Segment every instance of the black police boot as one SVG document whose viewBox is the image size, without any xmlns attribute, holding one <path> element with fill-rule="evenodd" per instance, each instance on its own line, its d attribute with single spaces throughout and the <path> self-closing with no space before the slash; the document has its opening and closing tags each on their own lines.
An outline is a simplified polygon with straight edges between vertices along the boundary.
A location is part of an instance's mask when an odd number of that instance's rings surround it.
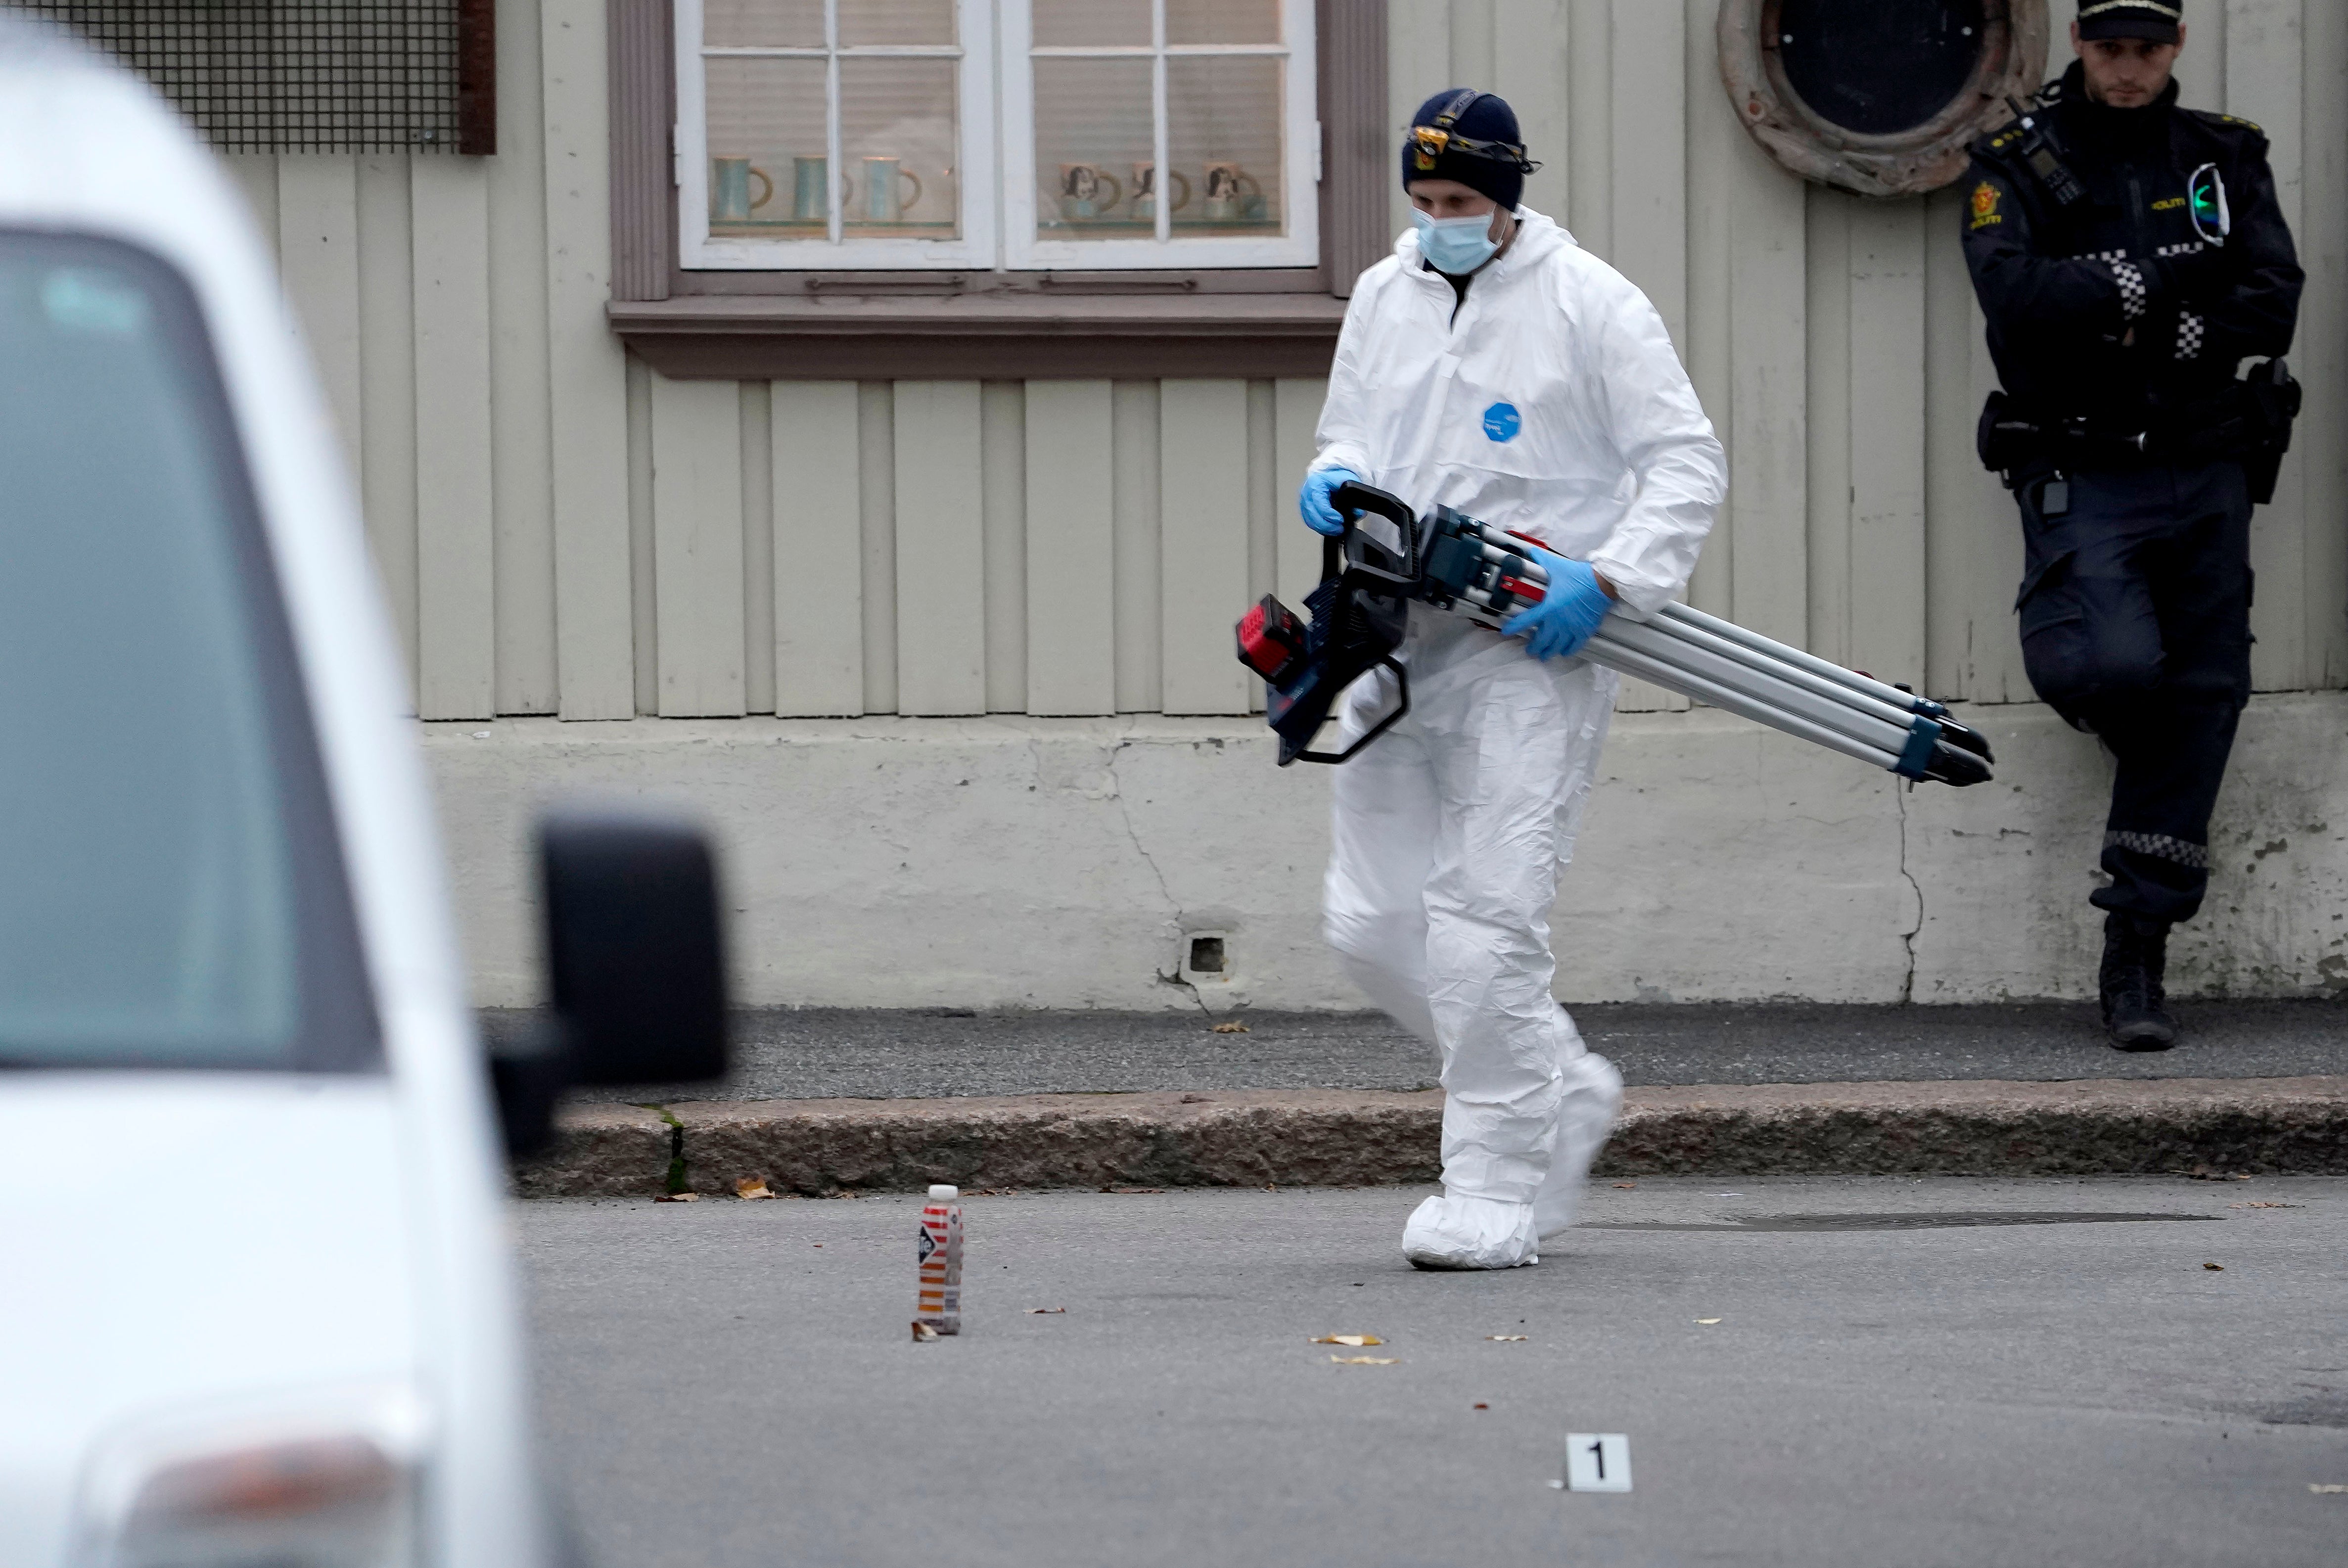
<svg viewBox="0 0 2348 1568">
<path fill-rule="evenodd" d="M 2118 1049 L 2139 1052 L 2166 1050 L 2176 1043 L 2178 1029 L 2165 1009 L 2164 979 L 2168 923 L 2137 918 L 2116 910 L 2106 914 L 2105 948 L 2098 977 L 2102 1014 L 2111 1041 Z"/>
</svg>

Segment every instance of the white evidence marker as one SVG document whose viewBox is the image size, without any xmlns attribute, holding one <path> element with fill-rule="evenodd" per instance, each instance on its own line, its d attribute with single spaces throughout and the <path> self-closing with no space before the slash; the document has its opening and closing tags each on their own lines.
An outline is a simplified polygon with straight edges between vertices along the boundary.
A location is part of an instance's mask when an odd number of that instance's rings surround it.
<svg viewBox="0 0 2348 1568">
<path fill-rule="evenodd" d="M 1625 1492 L 1632 1491 L 1632 1475 L 1626 1434 L 1569 1433 L 1565 1489 L 1575 1491 Z"/>
</svg>

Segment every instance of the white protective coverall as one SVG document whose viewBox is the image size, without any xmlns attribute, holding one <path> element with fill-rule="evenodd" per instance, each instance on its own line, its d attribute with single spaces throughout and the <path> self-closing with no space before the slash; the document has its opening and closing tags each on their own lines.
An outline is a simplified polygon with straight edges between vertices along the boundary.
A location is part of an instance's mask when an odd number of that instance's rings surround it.
<svg viewBox="0 0 2348 1568">
<path fill-rule="evenodd" d="M 1457 614 L 1414 603 L 1399 658 L 1410 674 L 1411 712 L 1334 776 L 1334 844 L 1324 892 L 1324 934 L 1376 1004 L 1442 1052 L 1444 1198 L 1426 1200 L 1406 1230 L 1405 1253 L 1427 1266 L 1498 1267 L 1537 1262 L 1536 1239 L 1570 1226 L 1588 1170 L 1621 1104 L 1621 1079 L 1552 999 L 1548 918 L 1591 784 L 1619 682 L 1613 673 L 1579 659 L 1535 662 L 1524 645 Z M 1548 218 L 1522 208 L 1515 242 L 1475 275 L 1462 303 L 1446 278 L 1423 268 L 1414 232 L 1356 283 L 1335 355 L 1313 468 L 1345 468 L 1424 514 L 1438 504 L 1531 535 L 1597 569 L 1632 614 L 1647 614 L 1683 589 L 1725 490 L 1725 459 L 1658 315 L 1641 292 Z M 1359 681 L 1340 714 L 1351 739 L 1391 704 L 1390 681 Z"/>
</svg>

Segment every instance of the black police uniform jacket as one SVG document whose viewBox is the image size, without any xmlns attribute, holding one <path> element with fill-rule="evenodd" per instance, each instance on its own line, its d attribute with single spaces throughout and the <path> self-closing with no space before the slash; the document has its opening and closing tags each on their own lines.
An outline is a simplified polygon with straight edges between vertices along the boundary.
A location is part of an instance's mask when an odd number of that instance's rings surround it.
<svg viewBox="0 0 2348 1568">
<path fill-rule="evenodd" d="M 1987 322 L 1988 345 L 2005 391 L 2031 418 L 2084 421 L 2101 435 L 2191 430 L 2197 410 L 2234 381 L 2242 359 L 2282 356 L 2292 338 L 2304 276 L 2276 196 L 2265 136 L 2256 125 L 2230 116 L 2178 108 L 2175 81 L 2153 106 L 2115 110 L 2085 98 L 2083 67 L 2076 64 L 2043 92 L 2037 122 L 2052 128 L 2063 160 L 2085 194 L 2065 207 L 2022 156 L 2027 133 L 2015 124 L 1975 142 L 1962 218 L 1964 252 Z M 2233 227 L 2222 248 L 2211 248 L 2198 235 L 2190 210 L 2188 181 L 2201 165 L 2215 164 L 2229 197 Z"/>
</svg>

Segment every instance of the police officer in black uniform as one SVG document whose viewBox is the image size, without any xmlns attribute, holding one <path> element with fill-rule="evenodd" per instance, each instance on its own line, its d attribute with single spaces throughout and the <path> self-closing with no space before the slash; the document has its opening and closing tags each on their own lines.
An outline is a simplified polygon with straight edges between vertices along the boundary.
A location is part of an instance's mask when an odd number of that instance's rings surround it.
<svg viewBox="0 0 2348 1568">
<path fill-rule="evenodd" d="M 2292 339 L 2303 276 L 2275 195 L 2265 136 L 2247 120 L 2180 108 L 2171 70 L 2188 33 L 2179 0 L 2082 0 L 2071 34 L 2079 59 L 2008 126 L 1974 144 L 1962 240 L 2002 385 L 1981 420 L 1982 457 L 2017 493 L 2027 559 L 2017 606 L 2026 671 L 2038 694 L 2074 725 L 2099 735 L 2117 762 L 2101 862 L 2112 880 L 2091 896 L 2107 913 L 2098 989 L 2111 1041 L 2125 1050 L 2164 1050 L 2177 1038 L 2161 988 L 2168 931 L 2197 913 L 2207 884 L 2208 826 L 2250 683 L 2248 527 L 2253 503 L 2269 500 L 2298 397 L 2281 359 Z"/>
</svg>

